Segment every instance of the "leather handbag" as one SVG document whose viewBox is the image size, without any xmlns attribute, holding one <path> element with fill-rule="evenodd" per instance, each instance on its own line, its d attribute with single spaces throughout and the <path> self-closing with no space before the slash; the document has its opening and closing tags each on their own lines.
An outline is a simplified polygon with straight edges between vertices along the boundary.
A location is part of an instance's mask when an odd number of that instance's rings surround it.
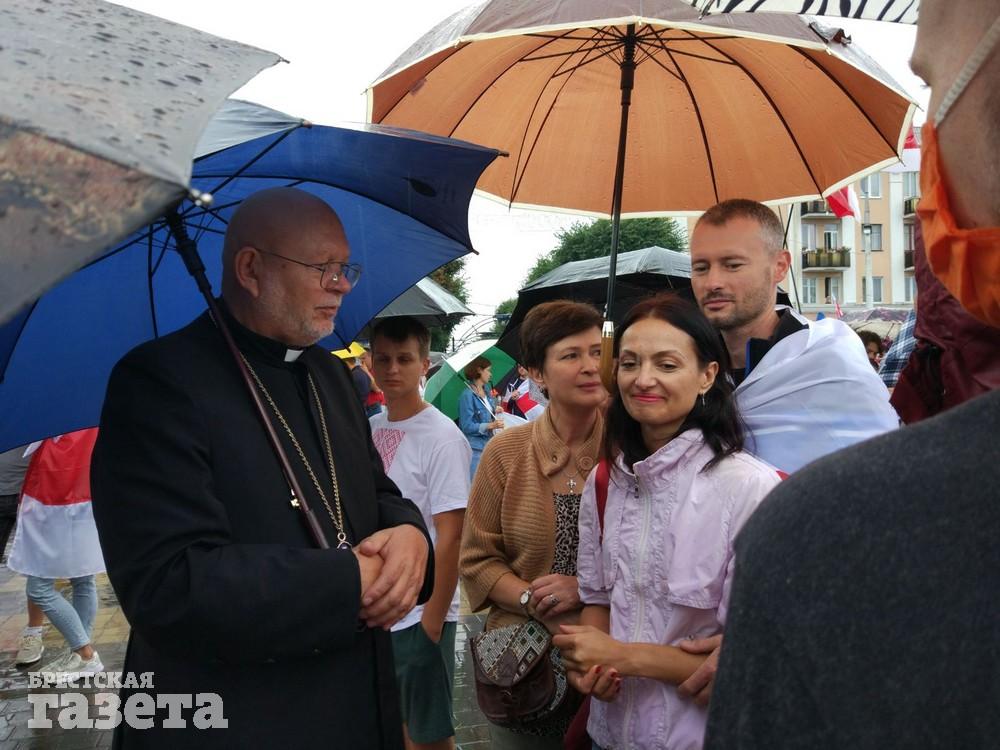
<svg viewBox="0 0 1000 750">
<path fill-rule="evenodd" d="M 569 692 L 564 669 L 557 649 L 553 647 L 550 634 L 543 624 L 530 618 L 526 623 L 497 628 L 477 634 L 470 641 L 478 704 L 485 717 L 492 723 L 502 726 L 523 726 L 537 722 L 551 715 L 563 705 Z"/>
</svg>

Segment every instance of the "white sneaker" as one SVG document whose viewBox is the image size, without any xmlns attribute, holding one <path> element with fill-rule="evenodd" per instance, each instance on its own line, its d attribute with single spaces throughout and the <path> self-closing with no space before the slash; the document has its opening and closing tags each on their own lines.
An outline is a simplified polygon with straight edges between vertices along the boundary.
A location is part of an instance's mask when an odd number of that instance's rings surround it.
<svg viewBox="0 0 1000 750">
<path fill-rule="evenodd" d="M 46 665 L 41 671 L 45 674 L 47 679 L 53 680 L 58 684 L 75 681 L 85 674 L 91 674 L 103 671 L 104 667 L 96 650 L 90 660 L 84 660 L 77 652 L 70 651 Z"/>
<path fill-rule="evenodd" d="M 81 659 L 81 663 L 79 667 L 69 680 L 76 680 L 82 675 L 94 674 L 99 672 L 103 672 L 104 666 L 99 656 L 98 652 L 94 649 L 92 657 L 88 660 Z"/>
<path fill-rule="evenodd" d="M 28 666 L 36 663 L 40 661 L 45 649 L 40 635 L 25 635 L 20 638 L 19 649 L 14 660 L 18 666 Z"/>
</svg>

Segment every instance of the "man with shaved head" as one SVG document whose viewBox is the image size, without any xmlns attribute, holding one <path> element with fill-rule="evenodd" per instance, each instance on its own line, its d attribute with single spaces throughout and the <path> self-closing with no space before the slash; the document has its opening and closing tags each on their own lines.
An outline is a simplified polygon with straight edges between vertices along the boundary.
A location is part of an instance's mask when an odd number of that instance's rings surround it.
<svg viewBox="0 0 1000 750">
<path fill-rule="evenodd" d="M 386 477 L 344 364 L 315 343 L 332 333 L 337 311 L 360 276 L 339 218 L 325 202 L 296 188 L 275 188 L 250 196 L 233 214 L 224 243 L 221 310 L 330 549 L 315 547 L 231 354 L 208 312 L 180 331 L 136 348 L 119 362 L 110 378 L 92 470 L 94 509 L 111 580 L 132 629 L 125 665 L 126 673 L 150 673 L 152 684 L 122 691 L 122 703 L 145 692 L 155 704 L 146 727 L 124 720 L 117 729 L 118 748 L 288 747 L 401 748 L 403 744 L 389 628 L 431 593 L 433 570 L 429 538 L 419 510 Z"/>
<path fill-rule="evenodd" d="M 767 496 L 735 542 L 735 577 L 705 743 L 707 750 L 807 748 L 811 750 L 910 748 L 993 748 L 1000 737 L 1000 523 L 998 439 L 1000 432 L 1000 391 L 992 391 L 934 417 L 827 456 L 789 478 Z M 935 276 L 973 317 L 1000 329 L 1000 5 L 996 0 L 921 0 L 916 44 L 910 65 L 932 87 L 927 120 L 922 131 L 919 216 L 930 266 Z"/>
</svg>

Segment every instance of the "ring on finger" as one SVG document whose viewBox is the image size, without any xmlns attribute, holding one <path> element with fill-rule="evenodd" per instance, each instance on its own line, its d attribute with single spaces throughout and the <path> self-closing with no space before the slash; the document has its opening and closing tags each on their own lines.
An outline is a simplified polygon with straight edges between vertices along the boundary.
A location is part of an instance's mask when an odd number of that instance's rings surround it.
<svg viewBox="0 0 1000 750">
<path fill-rule="evenodd" d="M 548 598 L 552 606 L 554 606 L 559 603 L 559 600 L 557 596 L 553 594 L 552 594 L 548 596 Z"/>
</svg>

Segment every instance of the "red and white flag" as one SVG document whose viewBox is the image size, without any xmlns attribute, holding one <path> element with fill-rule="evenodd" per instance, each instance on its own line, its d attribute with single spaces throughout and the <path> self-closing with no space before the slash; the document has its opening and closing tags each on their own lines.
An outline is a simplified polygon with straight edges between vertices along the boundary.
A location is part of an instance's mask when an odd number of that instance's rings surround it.
<svg viewBox="0 0 1000 750">
<path fill-rule="evenodd" d="M 524 418 L 530 421 L 538 418 L 544 410 L 544 406 L 539 404 L 526 392 L 520 395 L 514 400 L 517 406 Z"/>
<path fill-rule="evenodd" d="M 91 507 L 90 461 L 97 434 L 96 427 L 44 440 L 32 455 L 23 485 L 16 532 L 8 564 L 11 569 L 23 574 L 46 578 L 71 578 L 95 574 L 105 569 Z"/>
<path fill-rule="evenodd" d="M 834 294 L 833 301 L 835 310 L 835 314 L 838 319 L 843 318 L 843 313 L 838 300 Z"/>
<path fill-rule="evenodd" d="M 861 217 L 860 205 L 857 194 L 852 185 L 848 185 L 833 193 L 827 196 L 827 202 L 831 210 L 838 218 L 852 217 L 860 221 Z"/>
</svg>

